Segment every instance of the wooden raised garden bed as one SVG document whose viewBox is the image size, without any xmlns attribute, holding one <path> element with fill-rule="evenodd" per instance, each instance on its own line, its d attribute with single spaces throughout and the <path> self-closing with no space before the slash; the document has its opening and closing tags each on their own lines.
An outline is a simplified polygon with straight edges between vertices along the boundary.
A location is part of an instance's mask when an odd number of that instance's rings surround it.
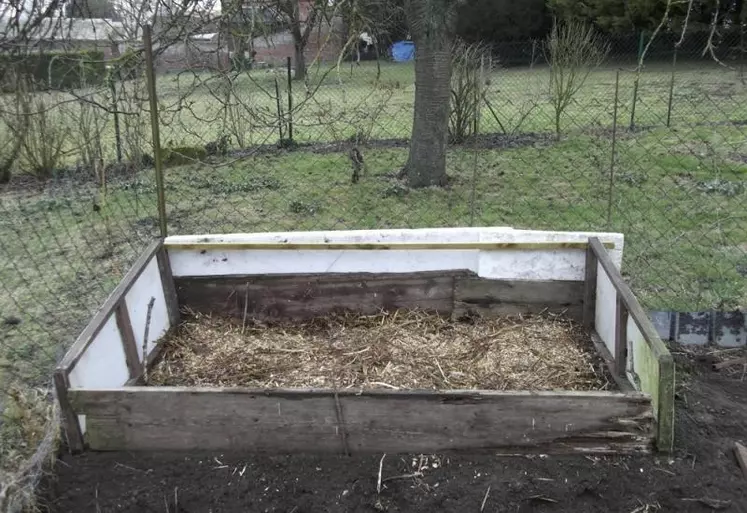
<svg viewBox="0 0 747 513">
<path fill-rule="evenodd" d="M 672 358 L 621 275 L 623 237 L 619 234 L 529 231 L 506 228 L 447 229 L 178 236 L 154 242 L 138 260 L 68 352 L 54 374 L 68 443 L 72 450 L 242 450 L 272 452 L 428 452 L 489 449 L 501 452 L 574 452 L 619 453 L 672 450 L 674 371 Z"/>
</svg>

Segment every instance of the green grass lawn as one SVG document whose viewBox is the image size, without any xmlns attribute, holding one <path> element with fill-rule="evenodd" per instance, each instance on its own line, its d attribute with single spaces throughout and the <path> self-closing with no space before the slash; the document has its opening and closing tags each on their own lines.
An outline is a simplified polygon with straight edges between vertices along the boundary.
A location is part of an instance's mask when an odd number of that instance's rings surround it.
<svg viewBox="0 0 747 513">
<path fill-rule="evenodd" d="M 682 310 L 747 308 L 747 212 L 745 202 L 747 139 L 740 121 L 747 119 L 747 90 L 734 74 L 719 68 L 684 68 L 676 74 L 670 128 L 665 127 L 669 102 L 670 70 L 647 70 L 640 83 L 635 131 L 629 130 L 634 75 L 627 71 L 620 75 L 614 179 L 610 181 L 616 70 L 595 71 L 563 117 L 563 135 L 558 142 L 552 137 L 553 117 L 548 101 L 546 68 L 501 70 L 491 73 L 488 97 L 495 114 L 482 110 L 481 132 L 501 132 L 500 124 L 519 138 L 450 148 L 448 155 L 449 188 L 408 190 L 390 178 L 406 160 L 406 147 L 362 146 L 368 172 L 359 185 L 352 185 L 346 149 L 323 144 L 361 134 L 371 139 L 409 137 L 414 89 L 411 65 L 385 65 L 378 80 L 375 65 L 329 73 L 321 84 L 312 77 L 308 99 L 302 85 L 294 84 L 294 139 L 316 146 L 294 150 L 251 153 L 166 170 L 166 191 L 171 234 L 327 229 L 505 225 L 531 229 L 620 231 L 627 236 L 623 271 L 647 308 Z M 137 174 L 111 180 L 106 201 L 95 211 L 96 186 L 80 178 L 42 189 L 14 187 L 0 194 L 0 313 L 7 322 L 0 325 L 0 374 L 42 383 L 57 360 L 157 230 L 155 182 L 152 168 Z M 201 146 L 217 137 L 227 126 L 207 75 L 167 75 L 158 78 L 163 144 Z M 273 74 L 258 70 L 240 78 L 234 89 L 247 109 L 231 126 L 243 128 L 246 144 L 277 143 Z M 114 155 L 111 120 L 107 120 L 104 142 L 109 159 Z M 62 118 L 68 130 L 74 130 L 74 118 Z M 74 161 L 74 147 L 67 159 Z"/>
</svg>

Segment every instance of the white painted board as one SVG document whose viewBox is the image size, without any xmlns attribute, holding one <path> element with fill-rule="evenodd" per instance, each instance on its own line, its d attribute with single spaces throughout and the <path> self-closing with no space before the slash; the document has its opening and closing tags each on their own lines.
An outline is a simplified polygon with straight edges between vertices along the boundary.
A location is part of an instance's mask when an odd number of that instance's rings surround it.
<svg viewBox="0 0 747 513">
<path fill-rule="evenodd" d="M 157 260 L 154 256 L 127 293 L 125 298 L 134 333 L 139 359 L 143 360 L 143 343 L 147 316 L 148 304 L 151 298 L 155 298 L 150 321 L 147 350 L 148 355 L 156 347 L 156 343 L 168 330 L 170 326 L 163 285 L 158 266 Z"/>
<path fill-rule="evenodd" d="M 483 277 L 497 279 L 536 280 L 584 280 L 585 250 L 437 250 L 312 250 L 190 249 L 169 248 L 168 252 L 173 276 L 217 276 L 259 274 L 340 273 L 370 272 L 375 273 L 402 273 L 461 269 L 470 270 Z M 391 230 L 330 232 L 294 232 L 259 234 L 240 234 L 205 236 L 176 236 L 166 238 L 166 244 L 235 243 L 247 242 L 308 243 L 379 243 L 514 242 L 521 243 L 554 242 L 586 242 L 590 236 L 598 236 L 602 242 L 612 242 L 616 247 L 609 252 L 616 265 L 621 265 L 624 239 L 622 235 L 590 232 L 558 232 L 519 230 L 501 227 L 486 228 L 455 228 L 412 230 Z"/>
<path fill-rule="evenodd" d="M 613 358 L 615 357 L 615 340 L 617 313 L 617 291 L 602 267 L 601 264 L 597 263 L 597 282 L 595 312 L 595 328 L 601 339 L 602 339 Z"/>
<path fill-rule="evenodd" d="M 81 355 L 77 362 L 70 371 L 69 378 L 71 388 L 103 389 L 121 387 L 129 378 L 121 336 L 118 329 L 115 317 L 112 313 L 91 343 Z"/>
</svg>

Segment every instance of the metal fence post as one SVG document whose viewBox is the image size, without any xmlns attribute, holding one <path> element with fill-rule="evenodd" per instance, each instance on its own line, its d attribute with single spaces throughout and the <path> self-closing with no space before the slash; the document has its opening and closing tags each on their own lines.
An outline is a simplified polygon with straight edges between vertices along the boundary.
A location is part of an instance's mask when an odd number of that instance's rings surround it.
<svg viewBox="0 0 747 513">
<path fill-rule="evenodd" d="M 158 103 L 156 93 L 155 75 L 153 55 L 151 27 L 148 25 L 143 26 L 143 39 L 146 63 L 146 73 L 148 92 L 150 104 L 151 123 L 154 152 L 154 157 L 157 191 L 159 219 L 160 233 L 162 237 L 167 237 L 167 221 L 166 217 L 164 183 L 160 139 L 159 124 Z"/>
<path fill-rule="evenodd" d="M 616 153 L 616 144 L 617 124 L 619 89 L 619 83 L 620 73 L 618 69 L 616 74 L 615 89 L 613 112 L 613 123 L 610 164 L 609 177 L 608 202 L 607 209 L 607 230 L 611 230 L 611 220 L 612 206 L 614 191 L 614 169 Z"/>
<path fill-rule="evenodd" d="M 667 116 L 666 126 L 670 128 L 671 121 L 671 117 L 673 105 L 673 95 L 675 80 L 675 75 L 677 59 L 678 47 L 675 45 L 672 64 L 672 70 L 669 91 L 668 103 Z"/>
</svg>

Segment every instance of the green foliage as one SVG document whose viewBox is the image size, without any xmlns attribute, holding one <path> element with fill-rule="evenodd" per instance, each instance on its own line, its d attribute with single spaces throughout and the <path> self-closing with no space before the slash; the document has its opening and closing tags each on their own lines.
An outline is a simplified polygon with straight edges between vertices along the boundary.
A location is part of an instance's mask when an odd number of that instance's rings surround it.
<svg viewBox="0 0 747 513">
<path fill-rule="evenodd" d="M 487 41 L 496 42 L 523 41 L 544 37 L 550 29 L 551 19 L 544 0 L 472 0 L 461 5 L 457 27 L 458 36 L 468 42 Z"/>
<path fill-rule="evenodd" d="M 628 32 L 632 30 L 653 31 L 661 22 L 667 8 L 667 0 L 548 0 L 548 6 L 554 15 L 564 20 L 575 20 L 593 24 L 598 28 L 608 32 Z M 740 24 L 744 16 L 743 2 L 731 0 L 694 0 L 689 19 L 690 28 L 709 25 L 719 2 L 719 22 L 724 26 Z M 687 13 L 689 1 L 671 1 L 669 19 L 666 26 L 677 30 L 682 24 Z"/>
<path fill-rule="evenodd" d="M 179 166 L 193 163 L 205 160 L 208 155 L 206 150 L 204 147 L 196 146 L 182 146 L 178 147 L 170 147 L 162 149 L 163 164 L 166 166 Z"/>
<path fill-rule="evenodd" d="M 34 89 L 68 89 L 101 84 L 106 75 L 106 70 L 103 51 L 77 51 L 75 52 L 53 52 L 24 54 L 26 55 L 10 54 L 0 55 L 0 75 L 13 74 L 30 79 L 34 84 Z"/>
</svg>

